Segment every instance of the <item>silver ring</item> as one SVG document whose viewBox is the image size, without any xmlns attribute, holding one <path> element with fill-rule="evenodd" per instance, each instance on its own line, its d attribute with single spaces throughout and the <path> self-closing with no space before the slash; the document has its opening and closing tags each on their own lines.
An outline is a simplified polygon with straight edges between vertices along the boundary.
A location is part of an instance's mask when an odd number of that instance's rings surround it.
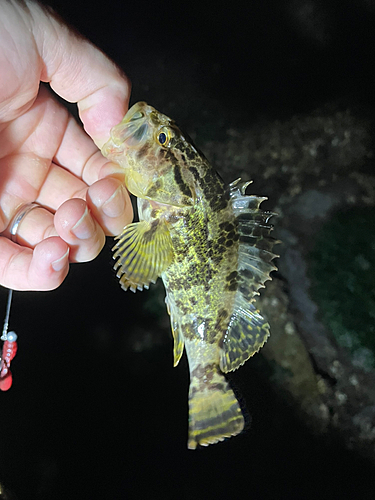
<svg viewBox="0 0 375 500">
<path fill-rule="evenodd" d="M 36 208 L 40 208 L 40 205 L 39 205 L 35 203 L 28 203 L 30 204 L 25 204 L 21 206 L 12 220 L 11 225 L 10 223 L 9 229 L 12 241 L 16 243 L 17 237 L 17 232 L 20 224 L 26 215 L 32 210 Z"/>
</svg>

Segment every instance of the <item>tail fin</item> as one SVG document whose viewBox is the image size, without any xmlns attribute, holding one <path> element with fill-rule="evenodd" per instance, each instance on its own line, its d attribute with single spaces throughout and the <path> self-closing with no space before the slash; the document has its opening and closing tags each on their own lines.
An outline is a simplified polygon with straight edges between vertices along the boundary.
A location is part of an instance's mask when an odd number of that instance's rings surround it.
<svg viewBox="0 0 375 500">
<path fill-rule="evenodd" d="M 197 445 L 206 446 L 222 441 L 226 438 L 239 434 L 244 429 L 244 419 L 242 415 L 241 410 L 233 392 L 225 378 L 220 372 L 215 370 L 210 373 L 210 378 L 209 382 L 195 376 L 192 377 L 189 392 L 189 432 L 188 449 L 195 449 Z"/>
</svg>

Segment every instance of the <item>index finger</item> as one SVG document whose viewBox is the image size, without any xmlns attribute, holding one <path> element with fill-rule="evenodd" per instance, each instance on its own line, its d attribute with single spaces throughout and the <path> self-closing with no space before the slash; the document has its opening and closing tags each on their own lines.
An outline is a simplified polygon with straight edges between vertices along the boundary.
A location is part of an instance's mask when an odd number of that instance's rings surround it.
<svg viewBox="0 0 375 500">
<path fill-rule="evenodd" d="M 130 94 L 130 83 L 128 79 L 116 65 L 96 47 L 82 37 L 73 32 L 61 21 L 55 16 L 48 16 L 46 11 L 37 4 L 31 4 L 30 9 L 40 11 L 35 14 L 38 21 L 34 26 L 34 36 L 41 56 L 44 62 L 44 68 L 41 77 L 42 81 L 49 82 L 53 90 L 64 99 L 78 104 L 79 113 L 85 129 L 99 148 L 105 143 L 108 138 L 110 129 L 121 121 L 127 110 Z M 44 16 L 44 21 L 41 28 L 40 15 Z"/>
</svg>

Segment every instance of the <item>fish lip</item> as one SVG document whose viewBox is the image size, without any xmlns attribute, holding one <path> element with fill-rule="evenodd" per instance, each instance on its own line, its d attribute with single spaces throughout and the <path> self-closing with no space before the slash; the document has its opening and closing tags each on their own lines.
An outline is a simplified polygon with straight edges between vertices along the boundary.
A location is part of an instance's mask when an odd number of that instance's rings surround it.
<svg viewBox="0 0 375 500">
<path fill-rule="evenodd" d="M 138 122 L 141 118 L 146 119 L 150 126 L 155 126 L 159 128 L 170 125 L 174 121 L 166 116 L 160 113 L 152 106 L 143 101 L 140 101 L 131 106 L 125 116 L 122 123 Z"/>
<path fill-rule="evenodd" d="M 142 118 L 149 118 L 152 113 L 156 111 L 155 110 L 154 108 L 143 101 L 140 101 L 131 106 L 125 116 L 124 115 L 123 123 L 129 123 L 132 121 L 136 121 Z"/>
<path fill-rule="evenodd" d="M 109 155 L 113 158 L 122 155 L 131 149 L 139 147 L 139 144 L 148 140 L 152 132 L 152 128 L 150 116 L 155 110 L 144 102 L 138 102 L 130 108 L 124 117 L 121 123 L 112 128 L 109 141 L 102 147 L 102 153 L 108 157 Z"/>
</svg>

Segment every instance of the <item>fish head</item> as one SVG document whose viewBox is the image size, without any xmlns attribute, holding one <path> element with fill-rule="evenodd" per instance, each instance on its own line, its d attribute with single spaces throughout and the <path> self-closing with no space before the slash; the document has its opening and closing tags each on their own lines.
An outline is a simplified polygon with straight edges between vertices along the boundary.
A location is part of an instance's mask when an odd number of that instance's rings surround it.
<svg viewBox="0 0 375 500">
<path fill-rule="evenodd" d="M 195 197 L 194 177 L 189 169 L 190 162 L 194 159 L 200 159 L 200 155 L 194 146 L 184 136 L 173 120 L 169 118 L 144 102 L 139 102 L 131 107 L 121 122 L 111 130 L 109 141 L 102 148 L 103 155 L 113 162 L 119 163 L 124 169 L 126 186 L 131 193 L 140 198 L 152 200 L 156 202 L 180 207 L 193 205 Z"/>
</svg>

